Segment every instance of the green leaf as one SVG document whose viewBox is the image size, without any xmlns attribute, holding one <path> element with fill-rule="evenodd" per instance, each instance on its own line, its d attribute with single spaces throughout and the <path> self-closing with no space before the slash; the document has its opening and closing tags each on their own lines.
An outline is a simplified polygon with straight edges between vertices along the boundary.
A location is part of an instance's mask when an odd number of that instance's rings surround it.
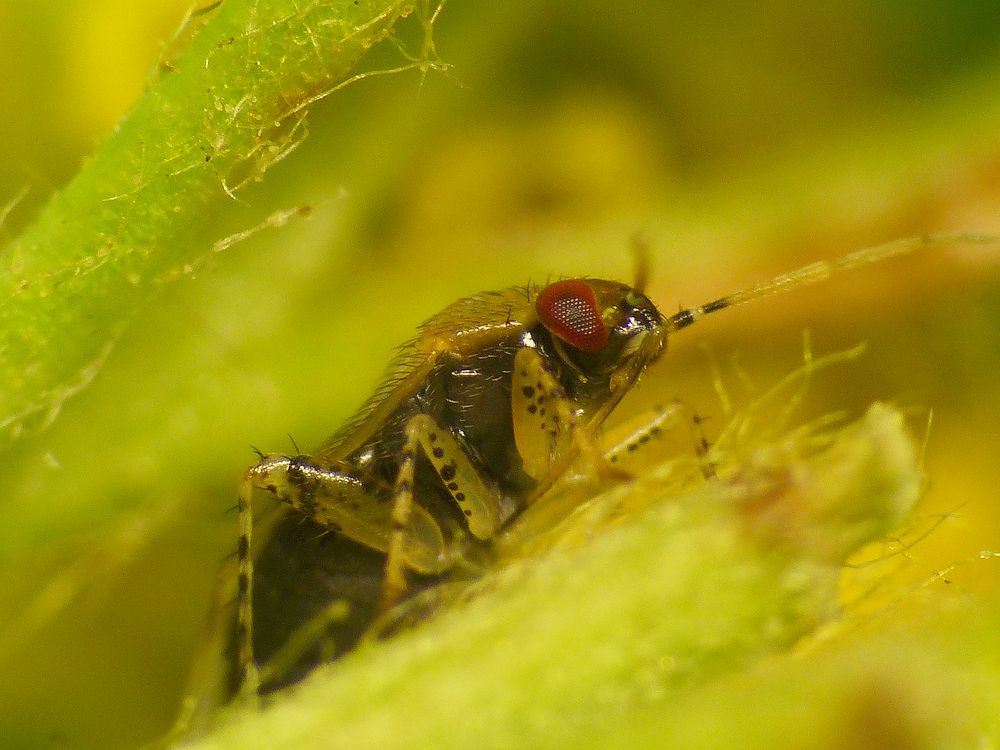
<svg viewBox="0 0 1000 750">
<path fill-rule="evenodd" d="M 235 707 L 197 748 L 466 748 L 592 748 L 594 730 L 613 737 L 637 716 L 667 711 L 679 696 L 785 653 L 794 643 L 837 616 L 837 584 L 843 559 L 858 547 L 902 523 L 920 496 L 920 478 L 915 451 L 899 412 L 876 403 L 862 419 L 830 434 L 794 432 L 775 442 L 728 446 L 719 480 L 697 491 L 679 493 L 669 480 L 670 462 L 581 503 L 565 522 L 549 532 L 550 553 L 512 563 L 484 580 L 470 602 L 446 611 L 430 623 L 389 642 L 371 645 L 316 671 L 304 685 L 281 694 L 265 710 Z M 519 535 L 517 521 L 507 535 Z"/>
<path fill-rule="evenodd" d="M 216 209 L 290 153 L 304 137 L 309 106 L 344 84 L 358 60 L 390 32 L 395 21 L 412 10 L 415 2 L 319 2 L 229 0 L 206 7 L 195 20 L 202 26 L 178 58 L 163 61 L 158 79 L 75 179 L 55 195 L 25 233 L 3 250 L 0 282 L 0 449 L 27 429 L 42 427 L 56 415 L 67 398 L 91 382 L 127 321 L 166 282 L 186 272 L 223 237 L 204 237 Z"/>
</svg>

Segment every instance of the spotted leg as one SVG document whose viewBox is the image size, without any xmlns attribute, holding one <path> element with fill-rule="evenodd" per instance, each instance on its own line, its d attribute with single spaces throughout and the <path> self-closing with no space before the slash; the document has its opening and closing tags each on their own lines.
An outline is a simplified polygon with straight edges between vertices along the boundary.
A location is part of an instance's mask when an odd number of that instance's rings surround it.
<svg viewBox="0 0 1000 750">
<path fill-rule="evenodd" d="M 700 464 L 703 477 L 708 478 L 714 477 L 714 466 L 707 460 L 711 446 L 702 428 L 704 419 L 681 401 L 675 401 L 665 406 L 657 406 L 649 413 L 645 413 L 621 426 L 607 436 L 605 455 L 609 462 L 631 472 L 638 470 L 647 460 L 661 461 L 663 456 L 673 449 L 684 452 L 689 451 L 689 440 L 693 441 L 695 454 Z M 650 454 L 649 448 L 655 443 L 663 443 L 668 434 L 674 436 L 669 446 L 664 446 Z M 690 437 L 685 439 L 678 436 L 684 423 L 690 428 Z"/>
<path fill-rule="evenodd" d="M 548 476 L 557 461 L 569 452 L 577 422 L 578 412 L 567 398 L 561 384 L 546 367 L 543 359 L 535 349 L 521 348 L 515 356 L 511 388 L 511 404 L 515 443 L 523 463 L 521 468 L 538 482 Z"/>
<path fill-rule="evenodd" d="M 511 393 L 513 423 L 516 446 L 523 462 L 523 470 L 539 482 L 528 502 L 533 502 L 551 486 L 569 467 L 575 458 L 582 457 L 592 475 L 602 479 L 621 480 L 629 477 L 606 459 L 594 434 L 599 425 L 588 423 L 584 420 L 580 410 L 566 395 L 564 390 L 539 353 L 535 349 L 523 348 L 516 354 Z"/>
<path fill-rule="evenodd" d="M 252 501 L 255 488 L 265 491 L 329 531 L 336 532 L 376 550 L 394 555 L 406 567 L 424 573 L 438 573 L 448 565 L 441 530 L 429 512 L 417 505 L 406 511 L 406 535 L 400 538 L 393 535 L 392 529 L 398 510 L 382 497 L 371 494 L 359 479 L 349 474 L 320 465 L 311 457 L 273 454 L 260 457 L 261 461 L 244 473 L 239 492 L 239 519 L 237 613 L 236 643 L 241 694 L 256 695 L 261 683 L 260 672 L 254 656 L 253 621 L 253 558 L 252 543 L 253 521 Z"/>
<path fill-rule="evenodd" d="M 253 560 L 251 554 L 253 523 L 252 498 L 253 486 L 253 467 L 244 474 L 240 485 L 238 499 L 238 512 L 239 534 L 237 552 L 238 574 L 236 643 L 239 692 L 241 697 L 256 697 L 260 683 L 258 670 L 253 653 Z"/>
<path fill-rule="evenodd" d="M 388 552 L 382 611 L 385 612 L 400 601 L 406 589 L 405 571 L 409 566 L 403 551 L 410 535 L 414 510 L 420 508 L 413 495 L 415 465 L 418 450 L 425 455 L 453 500 L 465 517 L 471 534 L 478 539 L 490 539 L 513 510 L 506 507 L 500 495 L 484 483 L 459 442 L 446 430 L 440 427 L 433 418 L 425 414 L 417 414 L 407 422 L 401 463 L 393 491 L 392 526 Z"/>
</svg>

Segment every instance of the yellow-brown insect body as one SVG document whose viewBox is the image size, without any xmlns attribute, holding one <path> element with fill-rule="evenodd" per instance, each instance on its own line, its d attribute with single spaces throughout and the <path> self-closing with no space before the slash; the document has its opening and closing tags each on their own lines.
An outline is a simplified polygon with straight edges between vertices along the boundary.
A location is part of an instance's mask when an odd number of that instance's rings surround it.
<svg viewBox="0 0 1000 750">
<path fill-rule="evenodd" d="M 252 694 L 270 691 L 300 679 L 313 665 L 347 651 L 379 617 L 416 592 L 489 559 L 494 536 L 537 499 L 583 453 L 597 469 L 616 460 L 615 448 L 605 457 L 596 448 L 595 431 L 647 367 L 664 352 L 668 333 L 685 328 L 711 313 L 824 280 L 835 273 L 935 246 L 997 244 L 997 238 L 974 235 L 944 235 L 905 238 L 809 265 L 704 304 L 663 317 L 641 290 L 611 281 L 566 279 L 541 287 L 514 288 L 461 299 L 425 323 L 414 340 L 403 348 L 387 379 L 360 411 L 316 455 L 266 455 L 244 475 L 239 494 L 240 526 L 237 608 L 227 652 L 232 657 L 229 690 Z M 252 497 L 255 489 L 278 499 L 284 514 L 268 526 L 261 545 L 253 541 Z M 550 519 L 567 508 L 539 503 L 534 518 Z"/>
<path fill-rule="evenodd" d="M 576 279 L 481 294 L 455 302 L 421 326 L 415 339 L 402 349 L 385 382 L 353 418 L 312 456 L 267 455 L 246 473 L 240 503 L 248 518 L 251 489 L 265 490 L 288 505 L 257 553 L 251 553 L 249 520 L 241 540 L 240 608 L 234 640 L 240 667 L 234 674 L 234 683 L 248 679 L 254 689 L 270 690 L 295 680 L 317 662 L 350 648 L 379 612 L 447 575 L 458 561 L 488 559 L 490 539 L 564 469 L 581 450 L 589 450 L 595 429 L 648 365 L 664 351 L 667 330 L 663 316 L 644 294 L 618 282 Z M 278 654 L 299 630 L 313 626 L 326 607 L 339 598 L 348 604 L 348 615 L 321 625 L 300 654 Z"/>
</svg>

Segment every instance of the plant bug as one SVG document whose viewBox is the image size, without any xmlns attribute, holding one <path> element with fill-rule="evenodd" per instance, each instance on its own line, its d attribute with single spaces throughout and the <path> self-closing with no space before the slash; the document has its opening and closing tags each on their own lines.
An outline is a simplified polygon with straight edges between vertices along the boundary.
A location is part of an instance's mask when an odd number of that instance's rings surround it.
<svg viewBox="0 0 1000 750">
<path fill-rule="evenodd" d="M 642 270 L 634 286 L 612 281 L 576 278 L 485 293 L 459 300 L 425 322 L 393 363 L 389 376 L 353 418 L 313 455 L 264 454 L 246 471 L 240 484 L 237 611 L 228 641 L 228 693 L 265 694 L 295 682 L 317 664 L 345 653 L 366 633 L 392 631 L 392 612 L 415 594 L 452 579 L 473 576 L 490 565 L 491 540 L 527 507 L 544 501 L 546 492 L 578 458 L 596 475 L 623 477 L 601 453 L 596 436 L 602 423 L 648 367 L 665 352 L 668 336 L 715 312 L 826 279 L 835 273 L 941 244 L 996 242 L 994 238 L 975 235 L 938 235 L 902 239 L 807 266 L 705 304 L 664 315 L 645 294 Z M 272 516 L 255 529 L 253 508 L 255 490 L 279 500 Z"/>
</svg>

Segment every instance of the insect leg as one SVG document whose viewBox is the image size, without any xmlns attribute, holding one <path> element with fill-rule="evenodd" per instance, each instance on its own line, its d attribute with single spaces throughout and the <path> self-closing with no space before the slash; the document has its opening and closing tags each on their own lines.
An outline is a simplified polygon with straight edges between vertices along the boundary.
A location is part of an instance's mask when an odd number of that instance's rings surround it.
<svg viewBox="0 0 1000 750">
<path fill-rule="evenodd" d="M 246 472 L 240 484 L 238 499 L 239 538 L 237 552 L 238 576 L 236 642 L 239 689 L 240 696 L 256 696 L 259 686 L 259 675 L 253 653 L 253 564 L 251 549 L 253 522 L 252 502 L 253 482 L 253 469 Z"/>
<path fill-rule="evenodd" d="M 401 452 L 401 463 L 393 491 L 391 526 L 387 554 L 385 580 L 380 609 L 384 614 L 401 600 L 407 587 L 405 558 L 404 551 L 410 518 L 415 504 L 413 494 L 416 453 L 416 443 L 407 430 L 405 443 Z"/>
<path fill-rule="evenodd" d="M 646 445 L 661 438 L 664 432 L 676 429 L 681 421 L 684 408 L 680 403 L 676 401 L 665 407 L 655 408 L 652 417 L 644 415 L 640 422 L 637 426 L 627 425 L 627 433 L 612 436 L 614 441 L 610 448 L 606 449 L 606 456 L 609 462 L 617 464 L 627 464 L 632 457 L 639 454 Z"/>
<path fill-rule="evenodd" d="M 535 349 L 523 348 L 515 356 L 511 400 L 515 443 L 523 462 L 523 470 L 539 482 L 527 501 L 531 503 L 547 490 L 569 467 L 578 456 L 587 462 L 589 472 L 602 479 L 621 480 L 629 476 L 606 459 L 597 442 L 595 433 L 600 421 L 593 418 L 581 425 L 579 409 L 567 396 L 555 376 L 546 367 L 544 361 Z"/>
<path fill-rule="evenodd" d="M 515 356 L 511 390 L 511 404 L 515 443 L 523 463 L 523 470 L 530 476 L 539 481 L 548 475 L 557 458 L 566 453 L 569 448 L 576 423 L 576 411 L 570 404 L 561 385 L 545 366 L 544 361 L 535 349 L 521 348 Z"/>
<path fill-rule="evenodd" d="M 436 573 L 446 569 L 448 561 L 441 529 L 431 514 L 411 500 L 410 507 L 399 507 L 399 481 L 391 503 L 384 494 L 368 490 L 360 479 L 347 473 L 319 465 L 309 456 L 266 455 L 245 473 L 239 491 L 239 522 L 237 614 L 237 655 L 242 695 L 255 695 L 261 684 L 260 672 L 254 656 L 253 625 L 253 558 L 251 546 L 253 524 L 252 501 L 255 487 L 265 491 L 323 527 L 388 555 L 390 562 L 401 570 L 405 567 L 424 573 Z M 393 532 L 398 518 L 404 516 L 407 533 L 401 536 Z M 395 580 L 387 583 L 387 589 L 402 591 L 398 587 L 399 572 Z"/>
<path fill-rule="evenodd" d="M 695 443 L 695 450 L 700 462 L 703 475 L 705 479 L 711 479 L 716 477 L 716 464 L 709 459 L 710 451 L 713 445 L 708 439 L 703 428 L 705 418 L 695 412 L 691 411 L 691 416 L 689 422 Z"/>
<path fill-rule="evenodd" d="M 394 522 L 394 503 L 380 490 L 368 490 L 360 479 L 348 473 L 319 465 L 310 456 L 286 456 L 276 454 L 267 456 L 247 473 L 253 485 L 266 491 L 325 528 L 336 532 L 378 551 L 388 552 L 391 544 L 391 529 Z M 423 573 L 438 573 L 447 566 L 442 533 L 433 516 L 417 504 L 409 511 L 408 524 L 409 532 L 400 551 L 408 567 Z"/>
<path fill-rule="evenodd" d="M 421 451 L 427 458 L 449 493 L 466 518 L 470 532 L 478 539 L 490 539 L 511 511 L 505 508 L 499 495 L 486 486 L 458 441 L 429 415 L 417 414 L 408 421 L 404 429 L 405 440 L 400 468 L 395 485 L 392 518 L 392 538 L 389 545 L 385 594 L 383 611 L 397 602 L 406 588 L 403 562 L 406 540 L 412 532 L 413 509 L 423 509 L 413 499 L 413 480 L 417 451 Z"/>
<path fill-rule="evenodd" d="M 334 599 L 315 615 L 291 632 L 283 646 L 260 667 L 260 680 L 267 690 L 267 685 L 293 669 L 300 658 L 315 644 L 323 640 L 329 627 L 333 624 L 347 619 L 351 613 L 351 605 L 346 599 Z"/>
<path fill-rule="evenodd" d="M 406 429 L 408 438 L 421 448 L 457 505 L 465 515 L 470 531 L 476 538 L 485 540 L 491 538 L 504 520 L 505 515 L 499 495 L 485 484 L 458 441 L 446 430 L 440 427 L 433 418 L 425 414 L 418 414 L 409 420 Z"/>
<path fill-rule="evenodd" d="M 654 408 L 652 415 L 647 413 L 617 429 L 610 435 L 609 446 L 605 451 L 605 456 L 610 463 L 630 471 L 634 470 L 633 464 L 644 461 L 644 450 L 653 442 L 662 441 L 667 433 L 675 433 L 683 422 L 690 427 L 690 437 L 694 445 L 694 452 L 700 463 L 703 476 L 709 478 L 715 476 L 714 467 L 707 459 L 711 445 L 702 428 L 704 419 L 685 404 L 679 401 L 674 401 L 668 405 Z M 682 450 L 686 449 L 686 443 L 682 442 L 676 447 Z M 657 451 L 661 456 L 667 451 Z"/>
</svg>

